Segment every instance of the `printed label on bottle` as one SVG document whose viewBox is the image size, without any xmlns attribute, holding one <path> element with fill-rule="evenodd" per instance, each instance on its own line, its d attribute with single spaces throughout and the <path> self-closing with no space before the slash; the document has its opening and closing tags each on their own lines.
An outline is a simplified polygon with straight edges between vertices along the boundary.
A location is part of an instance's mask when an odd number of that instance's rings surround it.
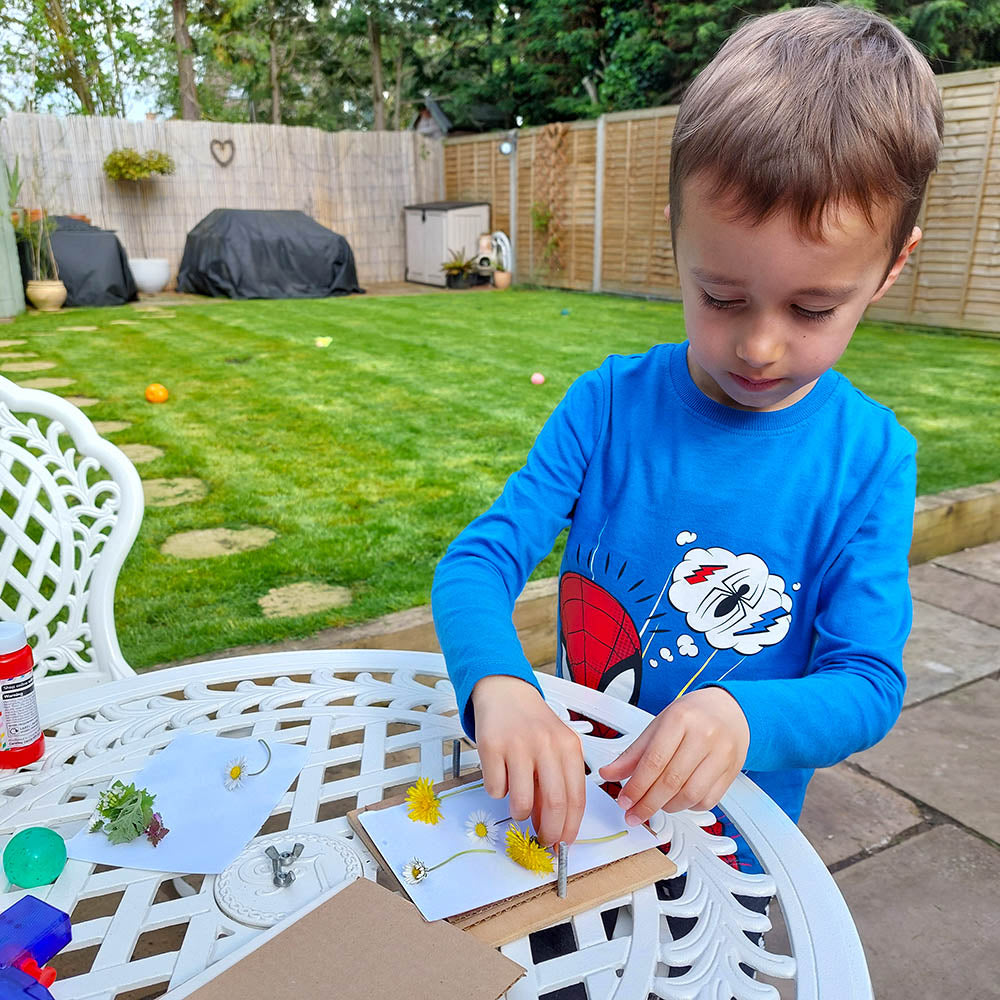
<svg viewBox="0 0 1000 1000">
<path fill-rule="evenodd" d="M 34 684 L 33 672 L 29 672 L 0 681 L 0 751 L 20 749 L 32 745 L 41 736 L 41 729 Z"/>
</svg>

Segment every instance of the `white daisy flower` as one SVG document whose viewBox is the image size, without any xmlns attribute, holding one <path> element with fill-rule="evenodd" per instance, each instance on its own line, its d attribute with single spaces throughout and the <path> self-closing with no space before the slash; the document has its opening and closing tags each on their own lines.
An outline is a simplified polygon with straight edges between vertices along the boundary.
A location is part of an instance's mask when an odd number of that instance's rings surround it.
<svg viewBox="0 0 1000 1000">
<path fill-rule="evenodd" d="M 429 870 L 425 863 L 417 858 L 413 858 L 410 862 L 403 867 L 402 874 L 405 881 L 409 884 L 415 884 L 423 880 L 427 875 Z"/>
<path fill-rule="evenodd" d="M 466 822 L 466 831 L 469 838 L 476 842 L 492 844 L 496 842 L 495 821 L 485 810 L 476 810 L 471 813 Z"/>
<path fill-rule="evenodd" d="M 234 758 L 226 765 L 224 776 L 225 787 L 230 791 L 235 790 L 241 786 L 245 778 L 247 771 L 247 761 L 244 756 Z"/>
</svg>

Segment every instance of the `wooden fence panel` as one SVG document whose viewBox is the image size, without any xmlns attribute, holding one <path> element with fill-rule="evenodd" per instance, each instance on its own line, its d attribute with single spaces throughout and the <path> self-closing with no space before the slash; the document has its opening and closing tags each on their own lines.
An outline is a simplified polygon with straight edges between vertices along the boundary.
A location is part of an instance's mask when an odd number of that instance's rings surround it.
<svg viewBox="0 0 1000 1000">
<path fill-rule="evenodd" d="M 670 141 L 676 116 L 675 106 L 649 110 L 606 115 L 606 133 L 604 195 L 605 199 L 601 288 L 611 291 L 679 297 L 679 288 L 670 239 L 669 225 L 663 214 L 668 201 Z"/>
<path fill-rule="evenodd" d="M 541 128 L 522 129 L 517 133 L 516 176 L 517 197 L 515 253 L 519 278 L 561 287 L 679 298 L 679 286 L 664 209 L 668 201 L 670 142 L 677 110 L 675 106 L 605 115 L 599 122 L 570 123 L 566 149 L 565 235 L 561 270 L 546 274 L 541 266 L 544 243 L 532 225 L 531 207 L 542 184 L 536 174 Z M 945 109 L 946 128 L 938 172 L 932 177 L 918 221 L 925 235 L 893 288 L 867 312 L 868 318 L 997 332 L 1000 327 L 1000 67 L 937 77 Z M 497 162 L 499 143 L 506 133 L 445 140 L 445 197 L 488 200 L 497 207 L 510 205 L 506 157 Z M 511 232 L 495 213 L 496 227 Z M 599 262 L 599 275 L 594 281 L 594 262 Z"/>
<path fill-rule="evenodd" d="M 21 200 L 26 205 L 44 205 L 52 214 L 83 213 L 96 225 L 117 231 L 130 256 L 165 256 L 176 274 L 188 230 L 214 208 L 298 209 L 347 238 L 354 251 L 360 283 L 404 280 L 405 250 L 402 207 L 406 204 L 443 198 L 443 152 L 440 143 L 409 132 L 325 132 L 315 128 L 184 121 L 128 121 L 111 118 L 13 114 L 0 121 L 0 153 L 11 162 L 17 154 L 26 180 Z M 125 146 L 166 151 L 175 160 L 176 173 L 137 183 L 108 181 L 101 167 L 109 151 Z M 233 144 L 232 160 L 224 167 L 212 155 L 212 141 Z"/>
</svg>

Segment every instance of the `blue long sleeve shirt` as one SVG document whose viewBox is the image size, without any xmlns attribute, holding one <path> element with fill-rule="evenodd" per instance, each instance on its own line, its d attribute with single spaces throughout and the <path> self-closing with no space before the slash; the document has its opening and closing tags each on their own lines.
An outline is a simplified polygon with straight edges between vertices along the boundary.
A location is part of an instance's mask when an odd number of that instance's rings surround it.
<svg viewBox="0 0 1000 1000">
<path fill-rule="evenodd" d="M 507 673 L 537 685 L 511 622 L 512 608 L 530 573 L 569 525 L 559 584 L 558 673 L 658 713 L 682 691 L 721 685 L 738 701 L 749 723 L 750 743 L 744 770 L 796 821 L 813 768 L 833 764 L 881 739 L 899 715 L 905 684 L 901 652 L 912 622 L 907 567 L 915 494 L 915 442 L 888 411 L 832 370 L 824 374 L 805 397 L 785 409 L 760 413 L 727 407 L 707 398 L 692 381 L 686 362 L 686 344 L 656 346 L 641 356 L 613 356 L 574 383 L 542 429 L 523 467 L 510 478 L 498 500 L 455 539 L 437 568 L 432 597 L 435 622 L 467 733 L 475 734 L 470 692 L 482 676 Z"/>
</svg>

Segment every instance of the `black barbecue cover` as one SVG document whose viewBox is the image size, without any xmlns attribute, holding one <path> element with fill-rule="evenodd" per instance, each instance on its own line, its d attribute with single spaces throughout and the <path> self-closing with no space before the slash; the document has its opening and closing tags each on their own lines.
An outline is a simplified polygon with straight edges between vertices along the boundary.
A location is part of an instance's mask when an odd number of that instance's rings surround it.
<svg viewBox="0 0 1000 1000">
<path fill-rule="evenodd" d="M 59 277 L 67 288 L 66 306 L 107 306 L 120 305 L 138 298 L 136 287 L 124 249 L 114 233 L 93 226 L 83 221 L 65 216 L 51 216 L 54 228 L 50 234 L 53 252 L 59 271 Z M 31 278 L 29 247 L 22 242 L 19 247 L 22 276 L 25 283 Z"/>
<path fill-rule="evenodd" d="M 297 211 L 216 209 L 199 222 L 188 234 L 177 280 L 178 291 L 239 299 L 262 298 L 315 298 L 363 292 L 358 284 L 353 252 L 346 239 L 319 224 L 304 213 Z"/>
</svg>

